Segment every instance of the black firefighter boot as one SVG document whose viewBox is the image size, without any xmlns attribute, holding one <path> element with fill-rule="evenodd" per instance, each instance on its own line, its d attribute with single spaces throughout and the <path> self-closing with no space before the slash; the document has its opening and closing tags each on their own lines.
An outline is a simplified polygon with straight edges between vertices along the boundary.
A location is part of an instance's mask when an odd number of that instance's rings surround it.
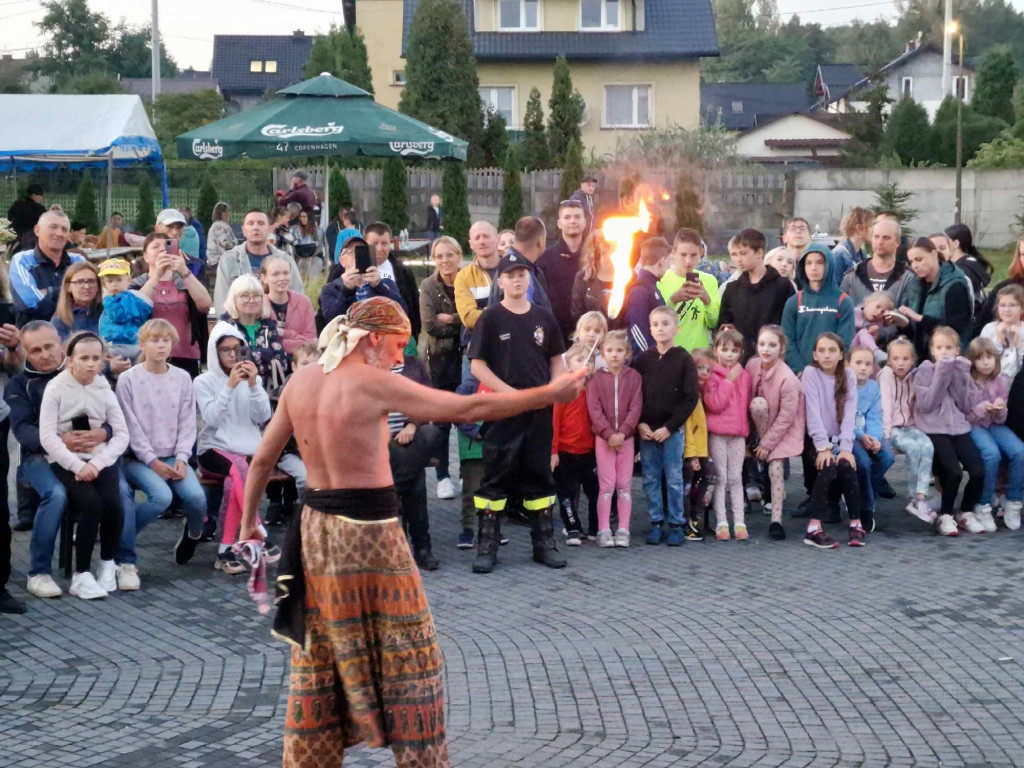
<svg viewBox="0 0 1024 768">
<path fill-rule="evenodd" d="M 499 512 L 492 510 L 482 510 L 479 514 L 479 528 L 477 540 L 477 554 L 471 570 L 475 573 L 491 573 L 496 565 L 500 536 L 500 519 Z"/>
<path fill-rule="evenodd" d="M 533 546 L 533 560 L 550 568 L 564 568 L 567 564 L 566 558 L 558 551 L 554 537 L 553 516 L 554 505 L 537 511 L 533 514 L 531 535 Z"/>
</svg>

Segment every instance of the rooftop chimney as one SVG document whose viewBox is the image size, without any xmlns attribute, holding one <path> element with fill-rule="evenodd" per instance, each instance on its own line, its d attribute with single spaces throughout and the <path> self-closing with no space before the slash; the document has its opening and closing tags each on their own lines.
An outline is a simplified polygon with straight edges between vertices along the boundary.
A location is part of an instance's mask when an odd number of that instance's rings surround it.
<svg viewBox="0 0 1024 768">
<path fill-rule="evenodd" d="M 305 36 L 304 31 L 300 29 L 298 30 L 294 30 L 293 33 L 293 37 L 298 39 L 300 38 L 304 38 Z"/>
</svg>

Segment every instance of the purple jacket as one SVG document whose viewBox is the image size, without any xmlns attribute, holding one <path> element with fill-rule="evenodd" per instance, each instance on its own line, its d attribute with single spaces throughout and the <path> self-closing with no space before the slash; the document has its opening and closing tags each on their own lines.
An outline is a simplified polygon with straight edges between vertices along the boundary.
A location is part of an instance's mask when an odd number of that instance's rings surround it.
<svg viewBox="0 0 1024 768">
<path fill-rule="evenodd" d="M 642 377 L 637 371 L 627 366 L 622 369 L 617 377 L 606 369 L 598 369 L 586 386 L 587 405 L 594 434 L 606 441 L 615 433 L 620 432 L 628 439 L 633 437 L 640 419 L 642 404 Z"/>
<path fill-rule="evenodd" d="M 926 359 L 918 366 L 913 383 L 915 400 L 914 415 L 915 425 L 927 434 L 960 435 L 968 433 L 971 425 L 966 418 L 973 408 L 969 391 L 971 363 L 962 356 L 936 363 Z"/>
<path fill-rule="evenodd" d="M 814 365 L 809 365 L 802 371 L 801 380 L 804 393 L 806 409 L 806 428 L 816 450 L 820 451 L 833 447 L 833 440 L 838 440 L 838 451 L 849 452 L 853 449 L 858 388 L 855 374 L 849 368 L 845 372 L 847 391 L 844 403 L 842 423 L 838 422 L 835 393 L 835 377 L 827 374 Z"/>
<path fill-rule="evenodd" d="M 969 423 L 983 427 L 989 427 L 995 424 L 1004 424 L 1007 418 L 1007 405 L 1011 382 L 1011 378 L 1002 374 L 980 385 L 972 378 L 969 384 L 969 393 L 972 405 L 972 409 L 968 417 Z M 984 406 L 997 400 L 1001 398 L 1005 406 L 1000 410 L 994 412 L 987 410 Z"/>
</svg>

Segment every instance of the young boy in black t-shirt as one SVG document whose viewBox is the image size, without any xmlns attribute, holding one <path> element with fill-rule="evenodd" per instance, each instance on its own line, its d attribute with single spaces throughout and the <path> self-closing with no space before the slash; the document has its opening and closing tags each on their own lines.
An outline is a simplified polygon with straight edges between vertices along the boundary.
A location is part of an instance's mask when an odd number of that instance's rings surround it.
<svg viewBox="0 0 1024 768">
<path fill-rule="evenodd" d="M 515 491 L 532 520 L 533 560 L 553 568 L 565 567 L 567 561 L 558 551 L 554 540 L 553 513 L 557 500 L 550 464 L 552 433 L 552 413 L 549 407 L 506 419 L 485 423 L 481 429 L 484 477 L 474 499 L 479 518 L 478 551 L 473 567 L 475 573 L 490 573 L 496 563 L 500 534 L 500 514 L 505 509 L 509 495 Z M 550 310 L 532 304 L 526 299 L 532 273 L 521 255 L 512 252 L 499 263 L 497 281 L 505 296 L 500 303 L 488 308 L 477 321 L 468 353 L 472 374 L 485 386 L 497 392 L 545 385 L 562 372 L 564 345 L 558 324 Z"/>
</svg>

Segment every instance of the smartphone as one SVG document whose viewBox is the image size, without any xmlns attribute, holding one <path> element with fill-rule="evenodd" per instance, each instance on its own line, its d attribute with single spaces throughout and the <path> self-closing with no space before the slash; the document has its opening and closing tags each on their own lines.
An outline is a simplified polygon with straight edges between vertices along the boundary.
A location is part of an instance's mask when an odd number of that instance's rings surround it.
<svg viewBox="0 0 1024 768">
<path fill-rule="evenodd" d="M 71 427 L 73 431 L 87 431 L 91 430 L 90 420 L 86 414 L 79 414 L 71 419 Z"/>
<path fill-rule="evenodd" d="M 0 302 L 0 325 L 15 324 L 15 315 L 14 304 L 9 302 Z"/>
<path fill-rule="evenodd" d="M 255 357 L 253 351 L 250 347 L 246 346 L 241 348 L 237 358 L 238 362 L 250 362 L 255 363 Z"/>
<path fill-rule="evenodd" d="M 355 263 L 357 270 L 361 273 L 365 273 L 373 265 L 370 253 L 369 246 L 365 244 L 357 244 L 355 247 Z"/>
<path fill-rule="evenodd" d="M 699 283 L 699 276 L 697 272 L 691 271 L 692 272 L 687 272 L 686 277 L 687 282 Z"/>
<path fill-rule="evenodd" d="M 174 255 L 179 255 L 179 247 L 177 241 L 172 239 L 165 239 L 165 249 L 166 253 Z"/>
</svg>

